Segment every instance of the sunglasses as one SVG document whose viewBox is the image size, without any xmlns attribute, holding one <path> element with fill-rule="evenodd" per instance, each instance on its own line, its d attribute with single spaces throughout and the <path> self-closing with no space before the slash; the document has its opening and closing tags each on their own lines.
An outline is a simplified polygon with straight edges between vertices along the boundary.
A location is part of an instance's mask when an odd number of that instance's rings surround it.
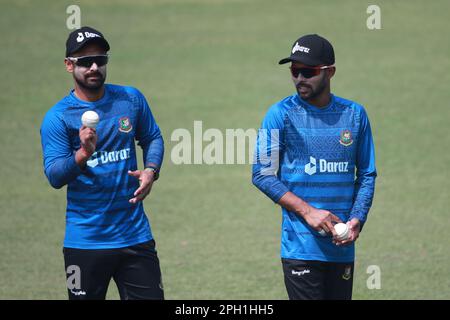
<svg viewBox="0 0 450 320">
<path fill-rule="evenodd" d="M 328 65 L 330 66 L 310 67 L 294 67 L 292 66 L 290 67 L 291 73 L 294 78 L 298 78 L 299 74 L 300 74 L 305 78 L 311 78 L 320 74 L 321 70 L 322 70 L 334 67 L 334 65 Z"/>
<path fill-rule="evenodd" d="M 67 57 L 68 60 L 72 62 L 76 65 L 82 67 L 87 67 L 87 68 L 91 67 L 94 62 L 98 67 L 105 66 L 108 62 L 108 55 L 93 55 L 91 56 L 71 57 Z"/>
</svg>

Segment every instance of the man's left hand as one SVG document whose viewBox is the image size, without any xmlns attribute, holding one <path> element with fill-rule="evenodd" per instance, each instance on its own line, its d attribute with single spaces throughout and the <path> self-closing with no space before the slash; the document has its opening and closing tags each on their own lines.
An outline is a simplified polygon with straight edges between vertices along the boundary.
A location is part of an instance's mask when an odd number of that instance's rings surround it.
<svg viewBox="0 0 450 320">
<path fill-rule="evenodd" d="M 142 170 L 136 170 L 134 171 L 128 171 L 129 176 L 130 175 L 140 180 L 139 181 L 140 186 L 134 193 L 134 198 L 130 199 L 129 202 L 134 204 L 145 199 L 146 196 L 150 193 L 154 180 L 154 172 L 149 170 L 148 171 Z"/>
<path fill-rule="evenodd" d="M 337 245 L 337 246 L 348 245 L 356 241 L 359 236 L 360 230 L 360 223 L 359 219 L 355 218 L 354 218 L 347 222 L 347 224 L 349 228 L 349 235 L 347 239 L 345 240 L 341 240 L 333 239 L 333 243 Z"/>
</svg>

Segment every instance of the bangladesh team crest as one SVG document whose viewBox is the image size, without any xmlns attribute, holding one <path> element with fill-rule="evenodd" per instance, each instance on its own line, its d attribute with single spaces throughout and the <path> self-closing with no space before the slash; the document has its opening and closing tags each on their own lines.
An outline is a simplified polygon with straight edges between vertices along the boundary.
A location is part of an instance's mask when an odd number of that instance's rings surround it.
<svg viewBox="0 0 450 320">
<path fill-rule="evenodd" d="M 119 119 L 119 131 L 126 133 L 130 132 L 132 129 L 132 125 L 129 118 L 127 117 L 123 117 Z"/>
<path fill-rule="evenodd" d="M 345 280 L 350 280 L 351 276 L 352 268 L 351 266 L 346 266 L 344 272 L 343 276 L 342 274 L 342 279 Z"/>
<path fill-rule="evenodd" d="M 341 145 L 345 146 L 349 146 L 353 143 L 352 134 L 350 130 L 343 130 L 340 135 L 340 139 L 339 141 Z"/>
</svg>

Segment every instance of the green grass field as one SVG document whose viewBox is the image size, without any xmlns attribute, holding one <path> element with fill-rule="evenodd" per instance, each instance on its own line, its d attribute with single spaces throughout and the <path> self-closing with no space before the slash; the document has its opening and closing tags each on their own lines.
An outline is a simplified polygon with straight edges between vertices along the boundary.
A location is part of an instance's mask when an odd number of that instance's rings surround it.
<svg viewBox="0 0 450 320">
<path fill-rule="evenodd" d="M 135 86 L 145 93 L 165 137 L 166 153 L 162 175 L 145 204 L 157 244 L 167 299 L 287 299 L 279 257 L 281 212 L 277 207 L 251 184 L 250 165 L 175 165 L 170 161 L 172 131 L 178 128 L 192 129 L 194 120 L 203 120 L 203 128 L 257 128 L 268 107 L 294 91 L 287 67 L 277 65 L 278 60 L 288 55 L 292 42 L 303 33 L 318 33 L 330 39 L 336 50 L 337 73 L 332 83 L 333 93 L 359 102 L 365 106 L 371 121 L 376 146 L 378 177 L 375 199 L 369 220 L 358 242 L 354 299 L 450 299 L 449 213 L 450 117 L 450 51 L 448 14 L 450 5 L 449 1 L 375 1 L 381 8 L 382 30 L 368 30 L 366 8 L 373 1 L 206 1 L 146 1 L 81 1 L 81 22 L 102 30 L 112 46 L 108 71 L 108 82 Z M 43 174 L 39 129 L 44 113 L 72 88 L 72 78 L 64 69 L 63 61 L 66 36 L 66 8 L 75 1 L 11 1 L 0 2 L 1 43 L 0 114 L 1 176 L 0 197 L 0 299 L 66 299 L 62 244 L 65 221 L 66 190 L 53 190 Z M 366 268 L 377 264 L 381 269 L 381 290 L 368 290 Z M 107 299 L 119 299 L 112 281 Z"/>
</svg>

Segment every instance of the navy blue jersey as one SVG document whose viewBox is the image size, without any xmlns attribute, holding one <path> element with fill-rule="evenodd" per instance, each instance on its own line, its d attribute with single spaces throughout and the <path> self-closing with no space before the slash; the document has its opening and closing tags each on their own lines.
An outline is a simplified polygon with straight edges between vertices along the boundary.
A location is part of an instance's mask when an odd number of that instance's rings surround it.
<svg viewBox="0 0 450 320">
<path fill-rule="evenodd" d="M 73 91 L 49 110 L 45 116 L 41 128 L 41 139 L 43 154 L 44 171 L 51 185 L 57 189 L 67 185 L 66 229 L 64 247 L 87 249 L 115 248 L 124 247 L 151 240 L 152 236 L 150 225 L 144 211 L 142 201 L 135 204 L 128 203 L 139 186 L 139 180 L 128 175 L 128 170 L 137 170 L 135 139 L 142 148 L 145 165 L 151 163 L 161 166 L 164 149 L 162 136 L 144 96 L 136 88 L 106 84 L 104 96 L 98 101 L 88 102 L 78 99 Z M 89 110 L 95 111 L 99 116 L 100 120 L 96 128 L 98 137 L 95 152 L 88 161 L 86 166 L 83 170 L 75 163 L 75 153 L 80 147 L 79 130 L 82 125 L 81 120 L 82 113 Z"/>
<path fill-rule="evenodd" d="M 323 108 L 318 108 L 309 104 L 295 94 L 282 100 L 271 107 L 264 118 L 258 137 L 256 151 L 256 161 L 253 167 L 253 183 L 276 203 L 286 192 L 290 191 L 316 208 L 328 210 L 345 222 L 356 217 L 364 224 L 373 200 L 376 174 L 374 148 L 369 120 L 363 107 L 355 102 L 332 95 L 329 105 Z M 354 261 L 354 244 L 343 246 L 334 245 L 330 236 L 323 237 L 307 224 L 305 220 L 294 213 L 283 208 L 281 252 L 281 257 L 292 259 L 344 262 Z"/>
</svg>

